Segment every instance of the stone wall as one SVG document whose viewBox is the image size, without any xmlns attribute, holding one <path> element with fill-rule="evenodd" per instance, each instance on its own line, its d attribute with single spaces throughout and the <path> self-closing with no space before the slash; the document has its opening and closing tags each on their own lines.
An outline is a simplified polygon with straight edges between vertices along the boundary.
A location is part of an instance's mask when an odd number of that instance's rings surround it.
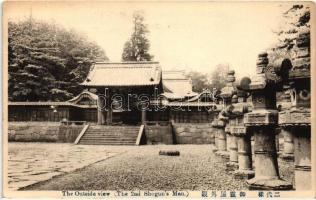
<svg viewBox="0 0 316 200">
<path fill-rule="evenodd" d="M 210 123 L 174 123 L 173 126 L 173 131 L 175 135 L 175 141 L 174 142 L 178 144 L 210 144 L 212 139 L 211 140 L 211 136 L 214 131 Z"/>
<path fill-rule="evenodd" d="M 80 133 L 84 125 L 62 125 L 58 122 L 9 122 L 8 131 L 8 138 L 10 142 L 70 142 L 70 143 L 74 142 L 76 138 Z"/>
<path fill-rule="evenodd" d="M 145 126 L 145 137 L 146 135 L 147 144 L 171 144 L 175 143 L 173 141 L 172 128 L 170 123 L 168 122 L 148 122 Z"/>
<path fill-rule="evenodd" d="M 84 127 L 84 125 L 60 125 L 58 135 L 58 141 L 61 142 L 65 142 L 74 143 L 76 139 L 80 133 L 81 131 Z"/>
</svg>

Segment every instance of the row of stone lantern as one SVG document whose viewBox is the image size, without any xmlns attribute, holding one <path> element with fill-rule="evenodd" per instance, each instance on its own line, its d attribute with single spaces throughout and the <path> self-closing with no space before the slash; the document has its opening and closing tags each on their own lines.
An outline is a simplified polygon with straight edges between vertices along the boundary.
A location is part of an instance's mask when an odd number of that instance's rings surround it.
<svg viewBox="0 0 316 200">
<path fill-rule="evenodd" d="M 277 128 L 281 128 L 281 132 L 284 139 L 284 147 L 280 157 L 289 161 L 294 160 L 295 170 L 295 181 L 294 186 L 296 190 L 311 190 L 311 152 L 310 103 L 311 99 L 310 94 L 310 64 L 306 58 L 310 52 L 308 44 L 306 42 L 306 37 L 309 37 L 308 33 L 301 33 L 298 38 L 296 54 L 290 58 L 279 59 L 269 62 L 268 55 L 265 51 L 259 54 L 257 62 L 257 72 L 255 76 L 251 78 L 246 77 L 235 83 L 234 71 L 228 72 L 227 83 L 219 96 L 222 100 L 224 104 L 223 110 L 219 112 L 217 117 L 212 124 L 215 130 L 215 136 L 213 146 L 213 151 L 218 155 L 228 159 L 226 166 L 228 171 L 232 171 L 235 178 L 248 179 L 247 183 L 250 189 L 263 190 L 289 190 L 293 188 L 293 185 L 280 177 L 278 162 L 278 144 L 278 140 L 276 140 Z M 290 107 L 277 107 L 276 95 L 278 91 L 283 91 L 287 90 L 291 97 L 291 103 Z M 254 149 L 252 149 L 251 140 L 252 136 L 254 139 Z M 252 100 L 252 106 L 247 101 L 250 95 Z"/>
</svg>

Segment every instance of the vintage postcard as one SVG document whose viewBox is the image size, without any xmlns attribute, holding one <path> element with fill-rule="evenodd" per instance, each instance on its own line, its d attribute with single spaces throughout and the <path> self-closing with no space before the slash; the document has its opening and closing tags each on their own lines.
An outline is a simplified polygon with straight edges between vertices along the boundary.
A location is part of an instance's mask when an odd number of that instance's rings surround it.
<svg viewBox="0 0 316 200">
<path fill-rule="evenodd" d="M 3 5 L 3 169 L 3 197 L 10 198 L 24 197 L 85 198 L 203 198 L 251 198 L 306 197 L 315 198 L 316 185 L 315 178 L 315 43 L 315 3 L 302 1 L 260 1 L 255 2 L 235 1 L 162 1 L 5 1 Z"/>
</svg>

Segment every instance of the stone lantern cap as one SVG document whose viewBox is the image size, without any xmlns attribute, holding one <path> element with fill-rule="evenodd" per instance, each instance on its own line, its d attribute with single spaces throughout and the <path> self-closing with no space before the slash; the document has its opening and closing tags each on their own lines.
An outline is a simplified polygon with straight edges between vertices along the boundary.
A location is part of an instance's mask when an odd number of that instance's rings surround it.
<svg viewBox="0 0 316 200">
<path fill-rule="evenodd" d="M 238 87 L 240 89 L 246 91 L 250 91 L 264 89 L 266 88 L 267 84 L 266 78 L 264 74 L 256 74 L 258 75 L 254 76 L 250 79 L 249 77 L 245 77 L 241 79 L 240 84 Z"/>
<path fill-rule="evenodd" d="M 266 56 L 268 56 L 267 52 L 262 52 L 258 55 L 256 71 L 257 73 L 256 75 L 250 78 L 251 77 L 245 77 L 238 81 L 236 87 L 241 90 L 246 91 L 258 90 L 266 88 L 267 84 L 265 73 L 264 73 L 269 62 L 268 57 Z"/>
<path fill-rule="evenodd" d="M 227 81 L 226 86 L 224 88 L 223 87 L 219 96 L 222 98 L 227 99 L 232 98 L 233 95 L 236 94 L 236 89 L 233 83 L 235 82 L 235 72 L 234 70 L 230 70 L 227 74 L 227 79 L 226 79 Z"/>
</svg>

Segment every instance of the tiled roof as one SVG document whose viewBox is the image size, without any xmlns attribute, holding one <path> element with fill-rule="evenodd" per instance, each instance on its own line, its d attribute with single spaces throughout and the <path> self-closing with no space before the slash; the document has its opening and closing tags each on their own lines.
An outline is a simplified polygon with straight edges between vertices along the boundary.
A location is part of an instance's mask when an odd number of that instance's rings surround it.
<svg viewBox="0 0 316 200">
<path fill-rule="evenodd" d="M 8 102 L 8 105 L 26 106 L 72 106 L 73 104 L 69 102 L 54 102 L 48 101 L 44 102 L 45 101 L 41 102 Z"/>
<path fill-rule="evenodd" d="M 213 93 L 209 92 L 211 91 L 206 90 L 204 91 L 203 91 L 195 96 L 187 100 L 190 102 L 199 101 L 200 98 L 206 97 L 212 99 L 213 102 Z"/>
<path fill-rule="evenodd" d="M 181 80 L 183 79 L 185 80 L 189 79 L 185 77 L 185 72 L 182 70 L 172 70 L 168 71 L 164 71 L 162 72 L 163 74 L 163 80 Z"/>
<path fill-rule="evenodd" d="M 86 80 L 81 85 L 88 86 L 141 86 L 158 85 L 161 80 L 161 68 L 158 62 L 122 62 L 120 63 L 96 63 L 92 66 L 88 76 Z"/>
<path fill-rule="evenodd" d="M 165 96 L 168 98 L 173 99 L 188 97 L 192 97 L 198 94 L 192 91 L 192 85 L 190 79 L 186 78 L 184 72 L 185 71 L 163 71 L 162 75 L 163 83 L 163 87 L 165 92 Z"/>
<path fill-rule="evenodd" d="M 168 102 L 167 106 L 181 106 L 185 107 L 189 106 L 196 107 L 210 107 L 212 106 L 221 107 L 221 105 L 216 104 L 212 102 L 190 102 L 187 101 L 183 102 Z"/>
<path fill-rule="evenodd" d="M 171 92 L 165 92 L 161 94 L 168 99 L 183 99 L 184 98 L 183 95 L 179 95 Z"/>
<path fill-rule="evenodd" d="M 215 102 L 194 102 L 184 101 L 180 102 L 176 101 L 172 102 L 166 101 L 160 102 L 156 100 L 151 100 L 150 103 L 152 105 L 157 105 L 161 104 L 165 106 L 176 107 L 182 106 L 183 107 L 214 107 L 215 105 L 216 109 L 217 110 L 221 110 L 223 107 L 223 105 L 214 103 Z"/>
<path fill-rule="evenodd" d="M 69 102 L 52 102 L 48 101 L 46 102 L 8 102 L 8 105 L 11 106 L 69 106 L 83 108 L 97 108 L 97 106 L 96 104 L 86 105 L 81 105 Z"/>
</svg>

